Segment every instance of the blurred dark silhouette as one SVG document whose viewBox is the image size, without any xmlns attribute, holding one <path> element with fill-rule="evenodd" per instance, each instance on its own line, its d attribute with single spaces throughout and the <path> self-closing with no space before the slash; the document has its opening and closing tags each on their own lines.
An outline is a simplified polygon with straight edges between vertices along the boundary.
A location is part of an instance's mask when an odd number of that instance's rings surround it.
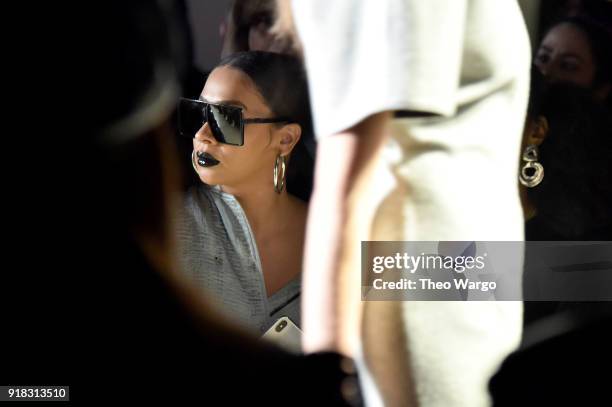
<svg viewBox="0 0 612 407">
<path fill-rule="evenodd" d="M 565 312 L 542 320 L 525 333 L 527 340 L 525 345 L 506 359 L 497 373 L 491 379 L 489 387 L 495 407 L 513 406 L 590 406 L 609 405 L 612 399 L 609 388 L 609 377 L 607 373 L 612 363 L 612 316 L 609 312 L 591 313 L 587 317 L 573 312 Z"/>
<path fill-rule="evenodd" d="M 181 187 L 170 117 L 180 92 L 180 72 L 189 53 L 181 46 L 184 36 L 174 3 L 137 0 L 129 2 L 111 1 L 85 4 L 87 25 L 79 19 L 55 22 L 82 42 L 69 44 L 71 57 L 62 75 L 43 78 L 61 84 L 63 91 L 30 107 L 32 119 L 44 133 L 24 140 L 36 147 L 23 150 L 24 176 L 8 194 L 14 200 L 8 210 L 16 222 L 7 225 L 6 266 L 1 287 L 4 353 L 0 365 L 0 383 L 15 385 L 69 385 L 72 402 L 198 402 L 204 405 L 222 400 L 223 405 L 250 403 L 278 405 L 349 404 L 340 389 L 355 380 L 351 373 L 341 369 L 342 357 L 331 353 L 308 356 L 296 356 L 260 342 L 230 326 L 207 311 L 205 300 L 195 295 L 175 271 L 172 230 L 169 214 Z"/>
</svg>

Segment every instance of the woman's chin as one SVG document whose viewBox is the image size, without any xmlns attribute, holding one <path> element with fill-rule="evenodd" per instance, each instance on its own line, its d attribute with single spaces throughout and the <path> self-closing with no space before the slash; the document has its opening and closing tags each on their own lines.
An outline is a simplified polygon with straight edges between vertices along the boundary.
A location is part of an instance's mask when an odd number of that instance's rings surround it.
<svg viewBox="0 0 612 407">
<path fill-rule="evenodd" d="M 215 171 L 210 168 L 199 168 L 198 174 L 201 181 L 206 184 L 212 186 L 218 185 L 222 184 L 222 179 L 214 173 Z"/>
</svg>

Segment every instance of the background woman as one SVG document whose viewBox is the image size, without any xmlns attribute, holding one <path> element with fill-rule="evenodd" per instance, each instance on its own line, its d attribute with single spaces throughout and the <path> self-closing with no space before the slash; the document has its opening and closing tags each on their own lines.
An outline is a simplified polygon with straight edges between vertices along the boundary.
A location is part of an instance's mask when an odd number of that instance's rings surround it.
<svg viewBox="0 0 612 407">
<path fill-rule="evenodd" d="M 558 21 L 551 26 L 544 37 L 535 56 L 534 63 L 541 73 L 551 82 L 558 82 L 571 83 L 589 90 L 597 101 L 607 101 L 609 107 L 612 84 L 612 37 L 607 29 L 595 22 L 584 17 L 570 17 Z"/>
<path fill-rule="evenodd" d="M 604 107 L 592 100 L 588 90 L 571 84 L 544 84 L 540 75 L 534 73 L 527 120 L 523 142 L 523 156 L 529 148 L 536 151 L 535 160 L 543 169 L 540 180 L 536 174 L 540 171 L 526 170 L 527 175 L 531 175 L 531 182 L 522 177 L 521 193 L 526 222 L 526 240 L 610 240 L 612 235 L 612 166 L 609 161 L 612 154 L 612 123 Z M 520 167 L 526 167 L 524 157 Z"/>
<path fill-rule="evenodd" d="M 209 76 L 199 101 L 182 100 L 179 110 L 179 120 L 182 134 L 193 137 L 192 164 L 202 184 L 190 189 L 179 228 L 183 266 L 197 283 L 218 299 L 222 308 L 241 322 L 263 333 L 281 316 L 287 316 L 299 325 L 299 303 L 302 250 L 308 198 L 312 180 L 312 162 L 303 147 L 303 139 L 311 136 L 311 123 L 305 75 L 300 62 L 291 56 L 258 51 L 233 54 L 225 58 Z"/>
<path fill-rule="evenodd" d="M 525 217 L 525 240 L 530 241 L 612 241 L 612 165 L 609 160 L 612 155 L 611 119 L 603 106 L 593 100 L 588 89 L 569 84 L 555 83 L 544 83 L 539 73 L 534 71 L 527 120 L 524 133 L 520 179 L 520 188 Z M 601 303 L 593 302 L 573 303 L 540 301 L 536 302 L 526 301 L 524 321 L 527 326 L 542 318 L 563 310 L 589 312 L 602 307 Z M 526 295 L 537 292 L 538 286 L 547 287 L 550 283 L 527 271 L 523 282 Z M 528 257 L 529 251 L 526 255 L 526 264 L 537 264 Z"/>
</svg>

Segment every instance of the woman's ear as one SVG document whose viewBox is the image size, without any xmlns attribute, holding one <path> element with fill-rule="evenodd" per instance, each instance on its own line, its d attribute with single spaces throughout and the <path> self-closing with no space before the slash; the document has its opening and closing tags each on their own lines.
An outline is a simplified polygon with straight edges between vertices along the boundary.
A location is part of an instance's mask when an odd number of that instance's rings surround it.
<svg viewBox="0 0 612 407">
<path fill-rule="evenodd" d="M 301 127 L 297 124 L 294 123 L 285 125 L 279 130 L 280 134 L 280 141 L 279 143 L 280 153 L 282 156 L 286 156 L 290 154 L 293 149 L 298 142 L 301 136 Z"/>
<path fill-rule="evenodd" d="M 527 143 L 529 145 L 534 145 L 539 146 L 545 139 L 548 133 L 549 129 L 548 120 L 543 116 L 538 116 L 538 118 L 531 123 L 530 126 Z"/>
</svg>

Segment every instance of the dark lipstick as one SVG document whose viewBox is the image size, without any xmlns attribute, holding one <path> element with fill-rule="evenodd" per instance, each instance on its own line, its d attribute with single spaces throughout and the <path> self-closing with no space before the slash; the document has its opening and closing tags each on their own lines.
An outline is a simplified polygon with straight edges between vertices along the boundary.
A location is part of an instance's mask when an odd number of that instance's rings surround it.
<svg viewBox="0 0 612 407">
<path fill-rule="evenodd" d="M 207 153 L 202 153 L 198 152 L 197 155 L 197 164 L 203 167 L 211 167 L 216 165 L 220 163 L 215 157 Z"/>
</svg>

